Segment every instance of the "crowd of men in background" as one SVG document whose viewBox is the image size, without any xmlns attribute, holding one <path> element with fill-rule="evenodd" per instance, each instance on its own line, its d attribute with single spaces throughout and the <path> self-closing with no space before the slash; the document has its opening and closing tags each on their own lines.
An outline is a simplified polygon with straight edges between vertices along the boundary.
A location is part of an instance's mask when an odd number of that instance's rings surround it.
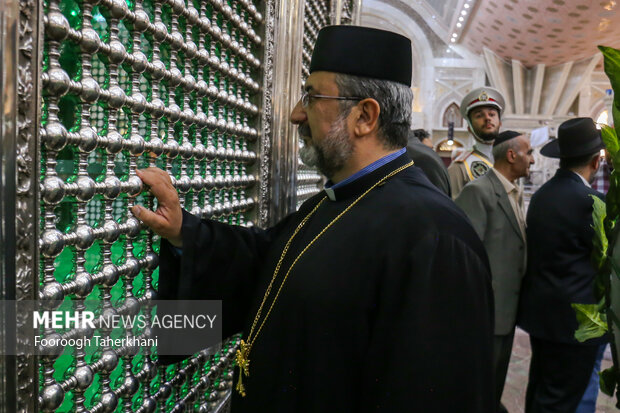
<svg viewBox="0 0 620 413">
<path fill-rule="evenodd" d="M 594 413 L 598 394 L 599 372 L 607 337 L 579 343 L 575 338 L 577 319 L 571 303 L 595 303 L 593 288 L 595 270 L 590 261 L 592 249 L 592 195 L 603 199 L 609 187 L 610 163 L 599 155 L 603 147 L 600 132 L 591 118 L 570 119 L 560 125 L 557 139 L 551 141 L 540 150 L 543 156 L 560 159 L 560 167 L 553 178 L 541 187 L 533 196 L 526 214 L 519 178 L 527 177 L 534 158 L 527 134 L 509 130 L 499 133 L 504 100 L 500 92 L 489 87 L 472 90 L 461 102 L 462 114 L 476 143 L 471 149 L 458 155 L 446 172 L 429 171 L 429 163 L 416 162 L 444 193 L 451 194 L 457 204 L 467 215 L 484 244 L 490 261 L 495 307 L 494 349 L 495 395 L 497 412 L 508 411 L 501 401 L 513 345 L 515 326 L 519 326 L 530 334 L 532 354 L 525 406 L 526 413 L 551 412 Z M 443 176 L 447 172 L 451 186 L 447 189 L 431 177 Z M 425 131 L 415 130 L 415 135 L 421 142 L 429 137 Z"/>
</svg>

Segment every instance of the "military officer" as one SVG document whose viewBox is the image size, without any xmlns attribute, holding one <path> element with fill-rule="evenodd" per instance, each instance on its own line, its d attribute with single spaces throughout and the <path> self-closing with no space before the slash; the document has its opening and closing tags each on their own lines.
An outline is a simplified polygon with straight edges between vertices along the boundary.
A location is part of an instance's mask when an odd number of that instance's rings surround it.
<svg viewBox="0 0 620 413">
<path fill-rule="evenodd" d="M 486 174 L 493 166 L 492 145 L 499 132 L 501 124 L 501 116 L 505 103 L 504 98 L 498 90 L 487 86 L 471 90 L 463 99 L 460 107 L 461 115 L 467 121 L 468 129 L 476 141 L 473 147 L 459 155 L 448 168 L 453 200 L 457 197 L 466 183 Z"/>
</svg>

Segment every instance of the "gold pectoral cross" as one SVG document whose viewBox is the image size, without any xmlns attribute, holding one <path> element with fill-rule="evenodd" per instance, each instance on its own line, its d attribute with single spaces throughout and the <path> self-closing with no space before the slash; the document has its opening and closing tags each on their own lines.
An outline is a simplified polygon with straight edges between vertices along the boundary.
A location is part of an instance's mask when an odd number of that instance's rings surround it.
<svg viewBox="0 0 620 413">
<path fill-rule="evenodd" d="M 243 340 L 241 340 L 240 345 L 240 349 L 237 350 L 236 355 L 236 362 L 239 369 L 239 377 L 236 389 L 241 396 L 244 397 L 246 396 L 245 388 L 242 381 L 243 376 L 249 376 L 249 365 L 250 361 L 248 357 L 249 349 L 249 345 Z"/>
</svg>

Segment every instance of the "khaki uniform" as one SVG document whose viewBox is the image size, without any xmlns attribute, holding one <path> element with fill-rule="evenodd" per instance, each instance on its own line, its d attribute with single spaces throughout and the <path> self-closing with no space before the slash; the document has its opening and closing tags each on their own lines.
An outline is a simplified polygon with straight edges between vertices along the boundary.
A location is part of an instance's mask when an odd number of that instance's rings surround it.
<svg viewBox="0 0 620 413">
<path fill-rule="evenodd" d="M 465 184 L 475 179 L 484 175 L 493 167 L 493 163 L 481 152 L 474 148 L 459 155 L 448 168 L 448 173 L 450 177 L 450 182 L 452 194 L 452 198 L 455 199 L 460 193 Z"/>
</svg>

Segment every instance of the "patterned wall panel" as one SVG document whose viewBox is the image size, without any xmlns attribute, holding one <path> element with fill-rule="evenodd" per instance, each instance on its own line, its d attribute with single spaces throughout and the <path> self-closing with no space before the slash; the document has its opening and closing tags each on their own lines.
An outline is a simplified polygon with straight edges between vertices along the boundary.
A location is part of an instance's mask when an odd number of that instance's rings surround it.
<svg viewBox="0 0 620 413">
<path fill-rule="evenodd" d="M 81 299 L 99 300 L 102 312 L 128 313 L 147 303 L 157 290 L 159 239 L 140 225 L 128 210 L 136 202 L 153 208 L 154 201 L 135 173 L 136 169 L 155 165 L 171 173 L 183 206 L 194 214 L 237 225 L 253 225 L 257 218 L 257 180 L 262 179 L 258 162 L 262 145 L 260 106 L 264 104 L 262 91 L 265 21 L 262 13 L 271 3 L 259 1 L 127 0 L 47 0 L 42 6 L 43 31 L 39 154 L 40 158 L 40 236 L 39 297 L 63 308 L 83 309 Z M 91 353 L 79 348 L 66 348 L 63 355 L 39 358 L 39 408 L 43 411 L 111 412 L 216 411 L 227 405 L 232 377 L 231 357 L 236 348 L 237 337 L 226 340 L 219 349 L 206 349 L 183 362 L 166 368 L 158 366 L 154 348 L 104 347 Z M 77 331 L 68 329 L 62 336 L 71 337 Z"/>
</svg>

